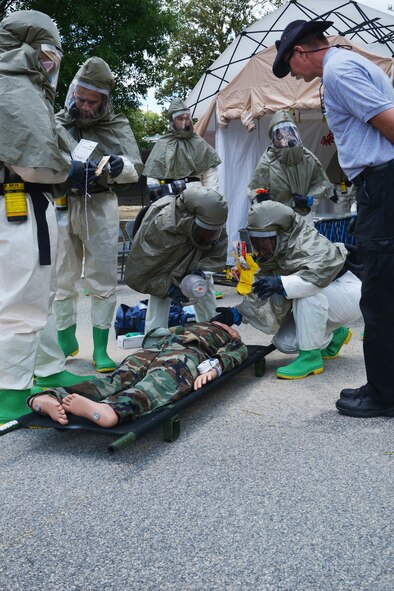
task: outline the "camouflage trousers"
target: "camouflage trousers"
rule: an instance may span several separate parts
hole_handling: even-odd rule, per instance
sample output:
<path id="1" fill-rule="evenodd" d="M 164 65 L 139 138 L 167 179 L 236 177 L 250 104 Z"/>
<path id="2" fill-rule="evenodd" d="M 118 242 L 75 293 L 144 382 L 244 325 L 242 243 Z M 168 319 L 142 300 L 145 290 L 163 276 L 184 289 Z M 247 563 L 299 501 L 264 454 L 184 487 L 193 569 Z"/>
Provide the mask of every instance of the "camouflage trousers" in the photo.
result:
<path id="1" fill-rule="evenodd" d="M 97 402 L 104 402 L 110 405 L 119 417 L 119 422 L 134 419 L 181 398 L 192 390 L 194 381 L 198 374 L 196 366 L 208 357 L 197 349 L 174 345 L 164 350 L 140 350 L 125 359 L 116 371 L 110 375 L 102 378 L 97 378 L 67 388 L 68 392 L 61 388 L 56 389 L 56 394 L 60 401 L 71 391 L 75 392 Z"/>

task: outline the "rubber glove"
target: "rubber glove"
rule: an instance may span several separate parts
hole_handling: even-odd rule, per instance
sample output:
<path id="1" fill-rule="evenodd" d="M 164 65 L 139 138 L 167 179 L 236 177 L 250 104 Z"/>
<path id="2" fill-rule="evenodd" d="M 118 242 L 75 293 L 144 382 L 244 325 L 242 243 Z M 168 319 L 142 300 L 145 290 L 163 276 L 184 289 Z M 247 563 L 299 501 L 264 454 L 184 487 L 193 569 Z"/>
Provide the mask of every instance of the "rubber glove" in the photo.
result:
<path id="1" fill-rule="evenodd" d="M 257 281 L 253 285 L 253 292 L 257 294 L 261 300 L 267 300 L 271 295 L 275 294 L 286 295 L 280 276 L 263 276 Z"/>
<path id="2" fill-rule="evenodd" d="M 108 162 L 110 168 L 109 173 L 111 178 L 114 178 L 120 175 L 123 170 L 124 166 L 124 162 L 122 158 L 120 156 L 112 155 L 111 155 Z"/>
<path id="3" fill-rule="evenodd" d="M 295 207 L 304 208 L 311 208 L 313 204 L 313 198 L 312 196 L 297 194 L 299 193 L 294 193 L 293 196 L 295 204 Z"/>
<path id="4" fill-rule="evenodd" d="M 177 306 L 181 307 L 185 304 L 189 302 L 189 298 L 183 294 L 183 293 L 180 288 L 172 284 L 167 293 L 168 297 L 170 297 L 174 302 Z"/>
<path id="5" fill-rule="evenodd" d="M 210 319 L 210 322 L 215 321 L 221 322 L 231 327 L 233 324 L 240 325 L 242 321 L 242 316 L 235 307 L 218 307 L 216 309 L 217 315 Z"/>

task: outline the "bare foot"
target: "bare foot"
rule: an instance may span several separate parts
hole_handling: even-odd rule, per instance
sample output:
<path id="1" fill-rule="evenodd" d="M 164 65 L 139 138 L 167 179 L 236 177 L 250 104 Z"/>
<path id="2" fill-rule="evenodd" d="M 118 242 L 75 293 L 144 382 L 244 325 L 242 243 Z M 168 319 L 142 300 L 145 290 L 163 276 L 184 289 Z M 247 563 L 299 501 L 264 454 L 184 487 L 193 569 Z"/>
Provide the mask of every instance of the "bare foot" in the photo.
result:
<path id="1" fill-rule="evenodd" d="M 53 420 L 65 426 L 69 422 L 64 409 L 61 403 L 54 397 L 47 394 L 41 395 L 36 395 L 30 403 L 32 410 L 40 414 L 47 415 Z"/>
<path id="2" fill-rule="evenodd" d="M 114 410 L 107 404 L 95 402 L 76 393 L 72 393 L 65 397 L 62 402 L 64 408 L 67 413 L 71 413 L 77 416 L 83 417 L 102 427 L 107 428 L 114 426 L 118 423 L 118 417 Z"/>

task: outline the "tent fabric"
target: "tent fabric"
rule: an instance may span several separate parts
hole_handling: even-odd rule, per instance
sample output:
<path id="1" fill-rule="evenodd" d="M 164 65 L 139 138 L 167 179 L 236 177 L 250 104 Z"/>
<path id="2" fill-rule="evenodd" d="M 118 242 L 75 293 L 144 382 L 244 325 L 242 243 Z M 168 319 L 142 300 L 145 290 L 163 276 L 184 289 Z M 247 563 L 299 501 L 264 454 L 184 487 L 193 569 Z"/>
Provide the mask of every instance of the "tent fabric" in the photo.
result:
<path id="1" fill-rule="evenodd" d="M 274 43 L 289 22 L 296 19 L 327 19 L 335 22 L 327 31 L 331 44 L 351 45 L 353 49 L 379 65 L 392 80 L 394 47 L 394 13 L 382 12 L 360 3 L 334 0 L 301 0 L 297 2 L 291 1 L 261 19 L 242 33 L 210 67 L 190 94 L 186 101 L 194 116 L 199 118 L 194 130 L 214 146 L 223 163 L 219 166 L 219 190 L 226 198 L 229 208 L 227 227 L 229 239 L 228 264 L 232 264 L 232 242 L 239 239 L 239 230 L 245 226 L 250 203 L 247 196 L 247 188 L 259 159 L 269 144 L 268 128 L 272 114 L 280 109 L 289 110 L 298 126 L 304 146 L 316 155 L 325 169 L 330 171 L 330 180 L 335 184 L 347 179 L 337 162 L 334 138 L 328 127 L 321 109 L 319 78 L 307 84 L 290 76 L 278 80 L 272 73 L 272 66 L 276 53 Z M 336 207 L 327 199 L 322 199 L 315 213 L 329 212 L 337 214 L 348 210 Z"/>
<path id="2" fill-rule="evenodd" d="M 251 58 L 263 50 L 273 46 L 289 22 L 298 19 L 313 19 L 333 21 L 333 25 L 328 28 L 326 34 L 330 36 L 343 36 L 359 47 L 370 51 L 376 55 L 391 57 L 394 53 L 394 13 L 376 10 L 376 0 L 368 0 L 366 4 L 349 0 L 291 0 L 276 10 L 271 12 L 243 31 L 215 61 L 203 75 L 186 100 L 187 105 L 191 108 L 193 117 L 200 119 L 206 112 L 213 98 L 227 86 L 247 64 Z M 368 1 L 374 6 L 368 6 Z"/>
<path id="3" fill-rule="evenodd" d="M 271 117 L 265 117 L 258 120 L 255 133 L 248 134 L 240 120 L 232 121 L 228 129 L 218 128 L 217 133 L 217 150 L 221 156 L 222 162 L 219 169 L 219 190 L 226 198 L 228 205 L 228 211 L 227 232 L 229 237 L 228 264 L 232 264 L 233 260 L 231 253 L 232 249 L 232 242 L 239 239 L 239 231 L 245 227 L 250 204 L 247 194 L 247 188 L 261 154 L 269 144 L 268 129 Z M 320 119 L 296 119 L 303 143 L 317 156 L 326 170 L 336 152 L 335 145 L 325 120 Z M 321 211 L 325 211 L 332 202 L 322 198 L 321 202 Z M 337 179 L 338 183 L 342 179 Z"/>
<path id="4" fill-rule="evenodd" d="M 199 134 L 204 136 L 208 123 L 213 113 L 216 117 L 216 122 L 219 127 L 227 127 L 230 121 L 234 119 L 248 120 L 248 114 L 253 118 L 259 118 L 268 113 L 272 114 L 278 110 L 291 110 L 296 109 L 300 111 L 321 110 L 319 89 L 320 85 L 320 79 L 316 79 L 307 84 L 302 80 L 298 80 L 290 76 L 280 79 L 275 77 L 272 72 L 272 65 L 276 55 L 276 47 L 272 46 L 251 57 L 249 62 L 244 68 L 211 102 L 207 111 L 196 126 L 196 130 Z M 393 58 L 378 56 L 357 46 L 349 39 L 337 36 L 328 39 L 331 46 L 336 44 L 352 46 L 353 50 L 374 62 L 383 69 L 388 76 L 392 77 Z"/>

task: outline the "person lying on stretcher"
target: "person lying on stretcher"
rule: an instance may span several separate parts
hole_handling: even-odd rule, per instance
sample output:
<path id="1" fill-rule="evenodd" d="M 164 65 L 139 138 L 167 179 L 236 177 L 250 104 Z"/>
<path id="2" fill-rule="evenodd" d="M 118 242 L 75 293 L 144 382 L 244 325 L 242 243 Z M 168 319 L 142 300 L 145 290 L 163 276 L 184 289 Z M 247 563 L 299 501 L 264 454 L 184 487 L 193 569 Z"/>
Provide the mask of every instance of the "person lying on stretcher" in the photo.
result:
<path id="1" fill-rule="evenodd" d="M 63 425 L 68 424 L 68 413 L 85 418 L 102 427 L 109 428 L 119 423 L 137 418 L 181 398 L 191 391 L 199 389 L 204 385 L 241 364 L 248 356 L 247 347 L 242 343 L 239 333 L 234 329 L 220 322 L 212 321 L 173 327 L 169 329 L 160 328 L 152 330 L 145 338 L 143 347 L 127 357 L 114 372 L 104 377 L 96 378 L 65 388 L 50 389 L 30 397 L 27 402 L 31 409 L 39 414 L 49 415 L 51 419 Z"/>

